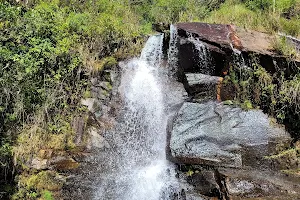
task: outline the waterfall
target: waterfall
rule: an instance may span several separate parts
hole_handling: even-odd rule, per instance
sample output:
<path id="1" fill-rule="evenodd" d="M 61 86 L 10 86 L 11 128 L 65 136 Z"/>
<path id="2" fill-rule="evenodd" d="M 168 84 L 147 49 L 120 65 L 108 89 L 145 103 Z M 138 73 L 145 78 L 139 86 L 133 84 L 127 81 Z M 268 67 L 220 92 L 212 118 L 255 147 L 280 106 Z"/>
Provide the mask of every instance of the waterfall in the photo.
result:
<path id="1" fill-rule="evenodd" d="M 243 55 L 241 51 L 235 48 L 234 48 L 232 44 L 230 44 L 231 48 L 233 52 L 233 60 L 234 64 L 238 66 L 240 68 L 248 68 L 248 66 L 247 66 Z"/>
<path id="2" fill-rule="evenodd" d="M 198 66 L 202 67 L 201 68 L 201 72 L 204 74 L 212 74 L 213 72 L 213 68 L 209 66 L 212 62 L 212 58 L 209 50 L 199 39 L 192 36 L 192 34 L 189 34 L 188 37 L 188 41 L 194 44 L 195 50 L 197 51 L 198 59 Z"/>
<path id="3" fill-rule="evenodd" d="M 173 165 L 166 160 L 166 144 L 167 140 L 166 135 L 168 113 L 167 111 L 165 90 L 163 93 L 165 85 L 159 77 L 161 68 L 163 34 L 150 36 L 142 52 L 140 58 L 133 59 L 125 63 L 121 63 L 122 72 L 121 83 L 119 87 L 119 91 L 122 102 L 121 114 L 122 116 L 115 130 L 111 133 L 112 139 L 115 149 L 110 151 L 104 160 L 105 170 L 102 181 L 101 179 L 94 199 L 101 200 L 174 200 L 170 198 L 171 193 L 176 193 L 176 180 Z"/>
<path id="4" fill-rule="evenodd" d="M 168 59 L 169 73 L 170 76 L 175 76 L 177 71 L 178 63 L 178 33 L 177 28 L 173 25 L 171 25 L 170 28 L 170 40 L 169 44 Z"/>
<path id="5" fill-rule="evenodd" d="M 161 62 L 162 57 L 163 39 L 163 34 L 159 34 L 149 38 L 145 45 L 145 49 L 144 47 L 141 53 L 140 60 L 147 61 L 147 63 L 151 66 L 158 66 Z"/>

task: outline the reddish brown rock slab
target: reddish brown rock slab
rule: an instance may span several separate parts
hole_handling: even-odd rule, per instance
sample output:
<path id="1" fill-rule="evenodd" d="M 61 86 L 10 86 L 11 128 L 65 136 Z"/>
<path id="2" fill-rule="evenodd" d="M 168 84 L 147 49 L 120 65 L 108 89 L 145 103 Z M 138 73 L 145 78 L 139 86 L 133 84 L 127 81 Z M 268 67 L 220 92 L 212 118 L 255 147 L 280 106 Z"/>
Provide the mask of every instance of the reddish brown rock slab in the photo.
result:
<path id="1" fill-rule="evenodd" d="M 231 44 L 232 44 L 240 49 L 241 48 L 241 43 L 239 40 L 238 36 L 236 36 L 234 27 L 232 25 L 222 24 L 211 24 L 195 22 L 191 22 L 193 23 L 180 23 L 176 24 L 176 26 L 178 30 L 178 34 L 181 36 L 186 36 L 187 32 L 191 34 L 193 34 L 197 37 L 199 37 L 202 41 L 224 47 L 230 48 Z"/>
<path id="2" fill-rule="evenodd" d="M 232 55 L 236 53 L 238 49 L 241 53 L 246 61 L 250 55 L 255 54 L 259 59 L 259 63 L 271 73 L 275 73 L 278 68 L 287 69 L 286 74 L 295 74 L 294 68 L 300 67 L 300 58 L 294 58 L 292 63 L 286 56 L 278 54 L 274 49 L 273 44 L 276 39 L 274 35 L 251 30 L 247 30 L 227 24 L 211 24 L 195 22 L 190 23 L 179 23 L 175 25 L 177 27 L 179 38 L 188 38 L 192 35 L 194 37 L 199 39 L 207 48 L 212 53 L 218 53 L 215 55 L 211 55 L 214 61 L 224 60 L 221 62 L 216 62 L 213 67 L 216 68 L 214 75 L 221 75 L 220 70 L 228 69 L 228 62 L 232 62 Z M 292 38 L 289 36 L 285 36 L 289 42 L 297 48 L 300 52 L 300 41 L 296 38 Z M 185 61 L 189 59 L 186 58 L 185 48 L 179 51 L 179 56 L 183 57 Z M 189 69 L 186 71 L 191 72 L 190 68 L 199 68 L 196 63 L 192 63 L 193 67 L 188 67 L 184 65 L 184 69 Z M 184 62 L 185 64 L 190 62 Z"/>
<path id="3" fill-rule="evenodd" d="M 244 48 L 244 51 L 249 51 L 254 52 L 271 55 L 275 55 L 274 51 L 273 53 L 272 50 L 272 43 L 275 39 L 275 37 L 271 35 L 264 33 L 255 31 L 251 31 L 240 28 L 237 28 L 237 34 L 239 37 Z"/>

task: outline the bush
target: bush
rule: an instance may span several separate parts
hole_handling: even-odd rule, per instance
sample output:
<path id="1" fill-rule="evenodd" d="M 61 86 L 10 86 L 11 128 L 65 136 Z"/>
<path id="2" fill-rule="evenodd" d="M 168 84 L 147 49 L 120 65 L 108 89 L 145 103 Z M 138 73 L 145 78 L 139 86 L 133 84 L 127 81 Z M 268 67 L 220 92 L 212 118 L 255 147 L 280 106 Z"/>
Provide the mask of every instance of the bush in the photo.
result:
<path id="1" fill-rule="evenodd" d="M 242 107 L 247 109 L 252 108 L 260 108 L 273 117 L 279 122 L 285 124 L 287 129 L 295 139 L 299 139 L 300 137 L 299 129 L 300 125 L 299 121 L 300 117 L 300 78 L 298 73 L 292 79 L 285 77 L 283 71 L 279 71 L 272 75 L 268 72 L 262 66 L 258 65 L 255 56 L 252 61 L 251 68 L 241 68 L 233 66 L 230 70 L 228 75 L 225 78 L 225 84 L 235 87 L 235 101 L 239 102 Z"/>

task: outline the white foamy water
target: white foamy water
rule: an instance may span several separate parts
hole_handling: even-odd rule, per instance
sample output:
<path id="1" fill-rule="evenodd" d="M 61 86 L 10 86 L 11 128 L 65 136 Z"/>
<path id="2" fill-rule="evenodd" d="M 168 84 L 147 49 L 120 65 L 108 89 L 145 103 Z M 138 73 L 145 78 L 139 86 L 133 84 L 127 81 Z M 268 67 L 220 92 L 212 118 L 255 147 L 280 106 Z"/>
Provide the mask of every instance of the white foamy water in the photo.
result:
<path id="1" fill-rule="evenodd" d="M 126 63 L 121 64 L 122 70 L 121 84 L 119 88 L 119 92 L 122 103 L 122 119 L 117 128 L 113 134 L 113 140 L 115 147 L 115 151 L 110 153 L 109 157 L 106 161 L 106 171 L 103 179 L 100 183 L 94 199 L 117 200 L 174 200 L 169 196 L 174 194 L 177 182 L 172 164 L 166 158 L 167 132 L 166 134 L 168 114 L 166 107 L 166 91 L 163 91 L 164 85 L 159 77 L 161 67 L 163 35 L 159 34 L 150 37 L 143 50 L 140 57 L 133 59 Z M 172 190 L 168 191 L 171 186 Z"/>

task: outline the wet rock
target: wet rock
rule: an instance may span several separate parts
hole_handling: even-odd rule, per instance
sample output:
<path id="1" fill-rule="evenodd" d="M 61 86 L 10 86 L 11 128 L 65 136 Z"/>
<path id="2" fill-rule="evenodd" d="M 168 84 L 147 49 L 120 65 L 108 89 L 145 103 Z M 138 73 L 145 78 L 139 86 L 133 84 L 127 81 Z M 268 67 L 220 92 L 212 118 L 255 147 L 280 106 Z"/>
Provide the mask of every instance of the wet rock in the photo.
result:
<path id="1" fill-rule="evenodd" d="M 227 196 L 233 199 L 239 199 L 254 198 L 267 199 L 271 197 L 281 197 L 285 196 L 284 200 L 285 199 L 293 199 L 288 197 L 293 197 L 298 200 L 300 196 L 300 189 L 299 180 L 291 177 L 284 176 L 281 174 L 270 171 L 244 170 L 220 169 L 220 175 L 222 180 L 223 186 L 227 192 Z"/>
<path id="2" fill-rule="evenodd" d="M 275 166 L 269 166 L 264 157 L 270 155 L 277 154 L 276 146 L 290 143 L 291 139 L 288 133 L 283 129 L 270 124 L 269 118 L 262 111 L 258 110 L 243 111 L 240 107 L 232 107 L 211 101 L 203 104 L 193 103 L 184 103 L 174 120 L 170 130 L 169 153 L 170 159 L 176 163 L 185 164 L 203 164 L 213 166 L 219 166 L 239 168 L 245 167 L 272 168 Z"/>
<path id="3" fill-rule="evenodd" d="M 190 176 L 187 177 L 187 182 L 194 187 L 193 189 L 199 193 L 205 196 L 212 197 L 221 197 L 220 189 L 218 183 L 216 182 L 217 178 L 216 179 L 214 171 L 210 170 L 201 170 L 200 172 L 194 173 Z"/>
<path id="4" fill-rule="evenodd" d="M 187 194 L 186 200 L 220 200 L 218 198 L 206 197 L 202 195 L 194 193 L 195 194 Z"/>
<path id="5" fill-rule="evenodd" d="M 185 74 L 187 81 L 187 90 L 190 96 L 193 96 L 193 99 L 196 99 L 198 103 L 200 101 L 215 100 L 217 99 L 219 94 L 218 89 L 222 80 L 222 78 L 220 77 L 212 76 L 199 73 L 187 73 Z"/>
<path id="6" fill-rule="evenodd" d="M 231 47 L 231 43 L 229 35 L 232 35 L 236 33 L 231 25 L 221 24 L 214 24 L 200 23 L 194 22 L 196 23 L 179 23 L 175 25 L 178 29 L 178 34 L 181 36 L 186 37 L 189 35 L 186 33 L 190 33 L 195 35 L 201 39 L 201 40 L 214 45 L 217 46 L 229 48 Z M 235 44 L 241 42 L 231 42 Z M 230 37 L 233 38 L 233 36 Z"/>
<path id="7" fill-rule="evenodd" d="M 255 31 L 248 31 L 232 25 L 220 24 L 211 24 L 194 22 L 192 23 L 179 23 L 175 25 L 177 27 L 180 44 L 178 53 L 179 57 L 179 68 L 185 72 L 203 73 L 211 75 L 221 76 L 228 71 L 230 64 L 234 64 L 234 58 L 237 53 L 245 60 L 246 64 L 251 55 L 256 55 L 258 63 L 272 73 L 276 72 L 280 68 L 284 70 L 287 75 L 295 74 L 297 67 L 300 67 L 300 58 L 294 60 L 292 64 L 284 55 L 278 55 L 274 49 L 272 49 L 272 44 L 274 40 L 274 36 Z M 207 53 L 206 58 L 209 66 L 203 65 L 203 58 L 201 58 L 201 52 L 196 49 L 199 49 L 199 44 L 205 48 Z M 291 44 L 295 46 L 296 49 L 299 48 L 299 41 L 295 38 L 287 37 Z M 194 37 L 194 41 L 190 40 Z"/>
<path id="8" fill-rule="evenodd" d="M 167 188 L 163 189 L 161 194 L 160 196 L 160 200 L 187 200 L 185 190 L 177 188 L 172 186 L 168 186 Z"/>
<path id="9" fill-rule="evenodd" d="M 218 47 L 214 46 L 203 41 L 194 39 L 180 38 L 180 43 L 178 51 L 178 59 L 179 69 L 184 72 L 191 73 L 201 73 L 205 74 L 218 76 L 222 75 L 222 71 L 224 67 L 229 65 L 226 53 Z"/>

